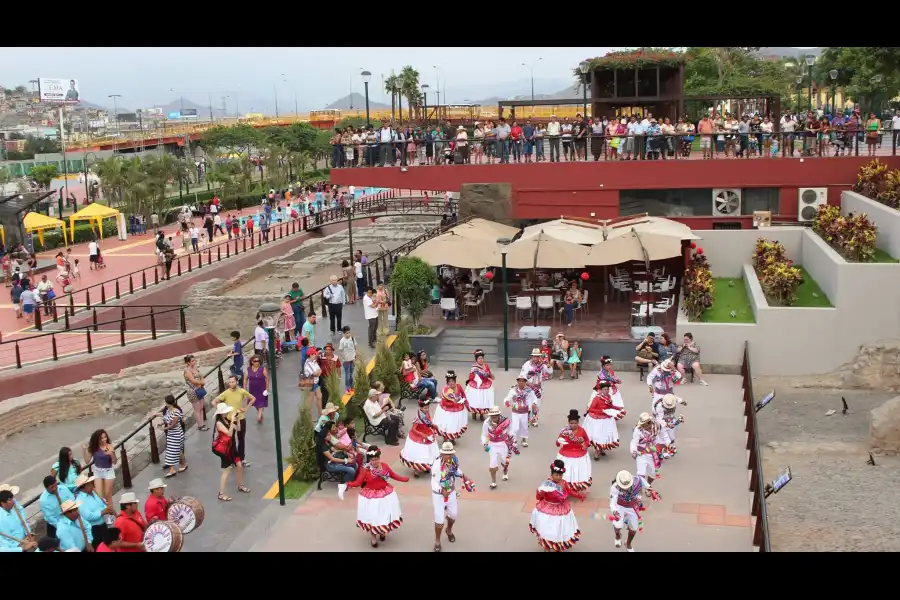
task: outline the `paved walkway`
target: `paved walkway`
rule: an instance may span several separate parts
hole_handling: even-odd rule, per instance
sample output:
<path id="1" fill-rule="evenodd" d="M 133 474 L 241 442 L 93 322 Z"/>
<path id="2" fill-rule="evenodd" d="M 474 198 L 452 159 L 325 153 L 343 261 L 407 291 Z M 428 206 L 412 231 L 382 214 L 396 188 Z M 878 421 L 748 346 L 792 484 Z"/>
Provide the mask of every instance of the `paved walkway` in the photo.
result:
<path id="1" fill-rule="evenodd" d="M 664 498 L 644 515 L 645 530 L 635 541 L 637 551 L 752 551 L 747 477 L 739 376 L 709 376 L 710 388 L 692 384 L 679 390 L 690 405 L 683 410 L 687 420 L 681 431 L 679 455 L 664 466 L 662 479 L 655 486 Z M 458 446 L 462 468 L 476 481 L 476 493 L 462 493 L 456 544 L 444 543 L 444 551 L 540 551 L 528 527 L 536 488 L 544 478 L 556 453 L 554 442 L 570 408 L 584 409 L 595 377 L 587 372 L 581 380 L 547 382 L 541 427 L 531 430 L 530 444 L 512 463 L 509 482 L 501 483 L 499 489 L 490 491 L 486 457 L 478 441 L 480 423 L 472 424 Z M 275 551 L 369 551 L 369 537 L 355 528 L 356 490 L 349 490 L 344 501 L 337 499 L 335 484 L 325 484 L 321 492 L 315 491 L 304 501 L 267 508 L 232 550 Z M 622 447 L 593 465 L 594 486 L 586 502 L 572 501 L 584 537 L 573 551 L 614 551 L 612 528 L 605 518 L 608 513 L 607 490 L 617 470 L 634 470 L 634 462 Z M 381 546 L 382 551 L 431 551 L 433 540 L 430 484 L 426 478 L 396 484 L 403 508 L 404 525 Z M 626 373 L 622 390 L 629 414 L 618 430 L 626 438 L 639 413 L 650 406 L 645 387 L 634 373 Z M 398 459 L 399 449 L 387 447 L 383 454 L 397 472 L 408 474 Z M 509 389 L 517 372 L 498 373 L 498 389 Z M 435 365 L 435 374 L 442 374 L 448 367 L 464 373 L 467 365 Z M 412 421 L 412 409 L 407 409 L 407 423 Z"/>

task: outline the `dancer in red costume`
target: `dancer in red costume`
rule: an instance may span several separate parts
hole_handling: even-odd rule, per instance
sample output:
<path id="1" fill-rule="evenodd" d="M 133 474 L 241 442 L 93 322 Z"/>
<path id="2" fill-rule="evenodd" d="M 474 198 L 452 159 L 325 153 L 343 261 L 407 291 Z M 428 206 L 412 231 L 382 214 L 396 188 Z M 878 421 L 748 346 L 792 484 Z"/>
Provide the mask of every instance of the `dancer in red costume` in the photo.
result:
<path id="1" fill-rule="evenodd" d="M 439 449 L 436 439 L 436 429 L 431 418 L 430 409 L 431 400 L 424 398 L 419 401 L 419 410 L 401 451 L 400 458 L 403 464 L 413 470 L 415 479 L 421 473 L 428 473 L 432 465 L 439 455 Z"/>
<path id="2" fill-rule="evenodd" d="M 594 460 L 599 460 L 600 456 L 605 456 L 607 450 L 617 448 L 619 444 L 619 437 L 617 429 L 617 421 L 625 417 L 626 411 L 615 406 L 610 393 L 612 385 L 608 380 L 599 380 L 595 386 L 595 392 L 589 404 L 587 414 L 585 415 L 583 427 L 591 441 L 591 446 L 595 449 Z"/>
<path id="3" fill-rule="evenodd" d="M 600 361 L 601 363 L 601 369 L 597 378 L 597 384 L 601 381 L 608 381 L 610 384 L 610 395 L 612 399 L 613 406 L 622 410 L 623 417 L 624 415 L 624 403 L 621 392 L 618 387 L 623 382 L 616 375 L 615 371 L 612 365 L 612 359 L 608 356 L 603 356 Z M 595 390 L 598 388 L 595 386 Z"/>
<path id="4" fill-rule="evenodd" d="M 580 424 L 580 417 L 577 410 L 570 410 L 568 417 L 568 426 L 561 431 L 556 442 L 559 451 L 557 459 L 562 460 L 566 469 L 563 478 L 577 491 L 581 492 L 587 490 L 592 484 L 591 462 L 588 453 L 591 442 L 586 431 Z"/>
<path id="5" fill-rule="evenodd" d="M 562 460 L 556 459 L 551 466 L 551 477 L 538 487 L 536 495 L 537 503 L 532 513 L 529 529 L 538 537 L 538 542 L 545 551 L 563 552 L 571 548 L 579 541 L 581 533 L 567 496 L 573 496 L 583 501 L 585 497 L 564 480 L 566 469 Z"/>
<path id="6" fill-rule="evenodd" d="M 357 526 L 371 535 L 371 546 L 377 549 L 379 541 L 384 542 L 388 533 L 399 528 L 403 522 L 399 499 L 394 489 L 388 482 L 389 478 L 402 482 L 408 482 L 409 478 L 394 473 L 389 466 L 381 461 L 381 452 L 377 446 L 371 446 L 367 452 L 369 462 L 362 468 L 354 481 L 348 484 L 348 488 L 361 487 L 358 499 Z"/>
<path id="7" fill-rule="evenodd" d="M 470 369 L 465 392 L 468 402 L 468 409 L 474 419 L 480 417 L 483 422 L 489 410 L 494 404 L 494 391 L 493 387 L 494 377 L 489 366 L 484 359 L 485 353 L 479 349 L 474 351 L 475 363 Z"/>
<path id="8" fill-rule="evenodd" d="M 468 423 L 467 402 L 464 389 L 457 381 L 455 372 L 451 370 L 446 373 L 446 383 L 440 394 L 440 403 L 435 411 L 434 424 L 439 435 L 446 441 L 453 441 L 458 439 L 466 432 Z"/>

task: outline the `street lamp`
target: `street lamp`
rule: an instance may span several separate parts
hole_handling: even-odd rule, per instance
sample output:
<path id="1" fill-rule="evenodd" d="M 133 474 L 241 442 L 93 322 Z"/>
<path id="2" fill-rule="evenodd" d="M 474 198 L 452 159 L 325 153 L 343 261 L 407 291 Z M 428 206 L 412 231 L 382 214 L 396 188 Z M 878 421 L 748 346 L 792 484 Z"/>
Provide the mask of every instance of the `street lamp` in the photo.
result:
<path id="1" fill-rule="evenodd" d="M 423 117 L 423 123 L 426 128 L 428 123 L 427 98 L 427 90 L 430 89 L 429 84 L 422 84 L 421 88 L 423 93 L 423 108 L 424 112 Z"/>
<path id="2" fill-rule="evenodd" d="M 808 68 L 809 84 L 809 103 L 808 110 L 812 112 L 812 105 L 813 83 L 812 68 L 816 60 L 815 56 L 809 55 L 805 56 L 805 61 Z"/>
<path id="3" fill-rule="evenodd" d="M 361 77 L 363 81 L 364 85 L 366 114 L 366 120 L 367 128 L 370 124 L 370 118 L 369 95 L 369 85 L 372 73 L 366 70 L 361 72 Z"/>
<path id="4" fill-rule="evenodd" d="M 829 71 L 829 75 L 832 81 L 832 85 L 831 86 L 832 90 L 831 107 L 831 114 L 834 115 L 836 114 L 836 108 L 835 104 L 836 100 L 836 81 L 838 77 L 839 73 L 837 69 L 833 69 Z"/>
<path id="5" fill-rule="evenodd" d="M 579 69 L 582 75 L 583 101 L 583 105 L 584 111 L 583 115 L 586 120 L 587 118 L 587 75 L 590 70 L 590 64 L 586 61 L 582 61 L 579 65 Z"/>
<path id="6" fill-rule="evenodd" d="M 542 57 L 538 57 L 530 66 L 523 62 L 522 65 L 530 68 L 531 90 L 532 114 L 534 116 L 534 106 L 533 104 L 535 100 L 534 83 L 534 70 L 538 62 L 542 60 Z"/>
<path id="7" fill-rule="evenodd" d="M 280 419 L 278 396 L 277 377 L 275 358 L 275 346 L 276 324 L 281 312 L 280 305 L 271 302 L 267 302 L 259 306 L 258 311 L 261 317 L 263 325 L 268 335 L 268 368 L 271 378 L 275 436 L 275 444 L 277 477 L 279 492 L 279 502 L 281 506 L 285 506 L 285 486 L 283 473 Z"/>
<path id="8" fill-rule="evenodd" d="M 93 154 L 95 161 L 97 158 L 96 154 L 92 151 L 85 153 L 83 160 L 83 166 L 85 181 L 85 204 L 89 203 L 91 197 L 90 192 L 90 187 L 88 164 L 88 156 Z M 75 208 L 77 209 L 77 205 Z"/>
<path id="9" fill-rule="evenodd" d="M 797 84 L 797 110 L 796 112 L 799 120 L 800 106 L 801 95 L 802 87 L 803 75 L 797 75 L 795 79 Z"/>
<path id="10" fill-rule="evenodd" d="M 114 115 L 116 131 L 116 141 L 114 145 L 114 154 L 117 148 L 119 135 L 120 134 L 118 117 L 117 104 L 117 99 L 121 97 L 121 94 L 113 94 L 108 96 L 108 97 L 112 99 L 114 104 Z"/>
<path id="11" fill-rule="evenodd" d="M 509 371 L 508 324 L 509 311 L 508 296 L 508 281 L 506 265 L 507 246 L 512 242 L 512 239 L 504 237 L 497 240 L 497 242 L 501 247 L 502 264 L 501 262 L 502 289 L 504 301 L 503 336 L 504 358 L 504 371 Z"/>

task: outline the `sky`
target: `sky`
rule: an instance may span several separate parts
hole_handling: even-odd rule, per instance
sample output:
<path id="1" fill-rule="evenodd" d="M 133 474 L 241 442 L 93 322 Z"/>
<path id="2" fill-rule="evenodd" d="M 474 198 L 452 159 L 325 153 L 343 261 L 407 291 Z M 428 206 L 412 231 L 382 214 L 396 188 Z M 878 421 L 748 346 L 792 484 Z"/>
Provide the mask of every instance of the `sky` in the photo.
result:
<path id="1" fill-rule="evenodd" d="M 7 61 L 0 70 L 0 84 L 11 88 L 37 78 L 77 79 L 82 99 L 103 106 L 112 105 L 107 96 L 119 93 L 118 106 L 133 109 L 162 105 L 183 96 L 205 107 L 211 95 L 214 108 L 222 108 L 224 95 L 228 112 L 270 112 L 277 94 L 279 106 L 294 106 L 294 97 L 300 110 L 319 109 L 348 94 L 364 92 L 360 72 L 371 71 L 370 96 L 375 101 L 385 100 L 380 79 L 408 64 L 420 71 L 420 81 L 443 92 L 442 102 L 462 103 L 495 95 L 525 94 L 522 85 L 529 87 L 534 64 L 535 93 L 554 93 L 573 83 L 572 70 L 585 58 L 600 56 L 618 48 L 598 47 L 530 48 L 503 47 L 489 48 L 270 48 L 137 48 L 62 48 L 43 47 L 18 49 L 15 61 Z"/>

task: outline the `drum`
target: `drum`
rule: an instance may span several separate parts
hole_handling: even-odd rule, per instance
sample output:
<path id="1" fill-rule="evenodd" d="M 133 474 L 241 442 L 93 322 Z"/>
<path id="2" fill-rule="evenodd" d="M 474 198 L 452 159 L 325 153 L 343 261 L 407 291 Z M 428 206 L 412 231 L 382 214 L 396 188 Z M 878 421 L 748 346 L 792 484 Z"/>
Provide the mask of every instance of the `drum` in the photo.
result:
<path id="1" fill-rule="evenodd" d="M 181 530 L 184 534 L 188 534 L 201 526 L 204 519 L 204 509 L 201 503 L 195 498 L 188 496 L 184 496 L 171 503 L 167 511 L 167 517 L 168 521 L 175 523 Z"/>
<path id="2" fill-rule="evenodd" d="M 143 541 L 146 551 L 151 552 L 180 552 L 183 544 L 183 534 L 180 528 L 174 523 L 167 521 L 156 521 L 148 526 L 144 535 Z"/>

